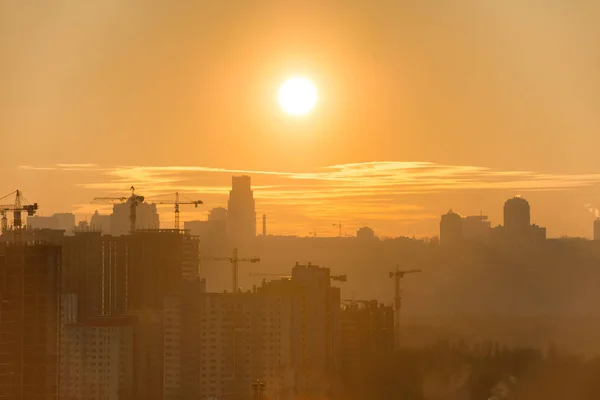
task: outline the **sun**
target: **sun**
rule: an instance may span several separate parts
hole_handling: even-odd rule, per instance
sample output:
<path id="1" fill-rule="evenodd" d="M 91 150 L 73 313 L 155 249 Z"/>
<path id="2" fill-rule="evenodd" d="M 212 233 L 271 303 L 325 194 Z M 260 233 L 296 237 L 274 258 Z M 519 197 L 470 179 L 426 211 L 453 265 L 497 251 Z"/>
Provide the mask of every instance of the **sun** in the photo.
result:
<path id="1" fill-rule="evenodd" d="M 309 80 L 301 77 L 295 77 L 287 80 L 280 87 L 278 93 L 278 97 L 280 105 L 285 112 L 292 115 L 305 115 L 313 109 L 317 101 L 317 89 Z"/>

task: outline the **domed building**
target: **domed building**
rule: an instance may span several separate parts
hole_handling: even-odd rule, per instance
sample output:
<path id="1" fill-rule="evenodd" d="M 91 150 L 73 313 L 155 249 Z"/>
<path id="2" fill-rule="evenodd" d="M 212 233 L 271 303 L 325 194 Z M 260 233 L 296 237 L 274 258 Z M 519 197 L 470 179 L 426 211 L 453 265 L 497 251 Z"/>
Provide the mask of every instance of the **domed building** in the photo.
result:
<path id="1" fill-rule="evenodd" d="M 447 214 L 442 215 L 440 223 L 440 245 L 446 245 L 456 243 L 462 240 L 463 236 L 463 224 L 462 217 L 458 214 L 450 210 Z"/>
<path id="2" fill-rule="evenodd" d="M 525 232 L 531 225 L 531 214 L 529 202 L 521 197 L 517 196 L 506 201 L 504 207 L 504 226 L 507 231 L 512 232 Z"/>

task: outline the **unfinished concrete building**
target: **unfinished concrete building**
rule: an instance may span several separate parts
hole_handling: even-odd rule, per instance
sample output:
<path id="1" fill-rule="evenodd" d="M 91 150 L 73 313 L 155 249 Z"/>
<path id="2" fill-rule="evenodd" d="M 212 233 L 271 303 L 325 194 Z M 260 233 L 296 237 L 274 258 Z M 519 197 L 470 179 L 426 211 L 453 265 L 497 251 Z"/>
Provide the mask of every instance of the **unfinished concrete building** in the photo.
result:
<path id="1" fill-rule="evenodd" d="M 52 245 L 3 243 L 0 247 L 0 399 L 13 400 L 11 399 L 43 400 L 56 399 L 58 395 L 59 330 L 60 248 Z"/>

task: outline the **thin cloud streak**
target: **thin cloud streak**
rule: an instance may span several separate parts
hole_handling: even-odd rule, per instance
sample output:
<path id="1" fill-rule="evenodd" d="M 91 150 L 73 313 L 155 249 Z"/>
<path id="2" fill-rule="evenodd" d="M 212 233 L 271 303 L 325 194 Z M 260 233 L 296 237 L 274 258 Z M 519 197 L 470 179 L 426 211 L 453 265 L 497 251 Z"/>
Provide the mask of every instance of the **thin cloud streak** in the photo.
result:
<path id="1" fill-rule="evenodd" d="M 80 174 L 85 173 L 85 180 L 76 186 L 96 193 L 89 197 L 107 195 L 127 196 L 129 186 L 134 185 L 137 191 L 148 199 L 175 193 L 204 200 L 205 207 L 185 213 L 186 219 L 203 219 L 210 208 L 225 205 L 230 188 L 230 175 L 247 174 L 254 177 L 254 195 L 257 200 L 257 213 L 268 213 L 270 222 L 286 221 L 279 229 L 280 233 L 298 229 L 308 232 L 310 227 L 298 228 L 300 224 L 329 226 L 333 220 L 345 219 L 348 230 L 370 223 L 400 224 L 439 219 L 439 210 L 429 210 L 414 204 L 407 204 L 407 196 L 425 196 L 452 192 L 483 191 L 554 192 L 599 185 L 600 174 L 551 174 L 533 171 L 499 170 L 475 166 L 456 166 L 422 162 L 367 162 L 327 166 L 315 171 L 301 172 L 268 171 L 218 168 L 199 166 L 121 166 L 105 167 L 92 164 L 61 164 L 46 166 L 21 166 L 25 171 L 60 174 L 75 171 Z M 89 216 L 96 209 L 108 211 L 108 207 L 89 204 L 74 205 L 77 214 Z M 161 208 L 161 221 L 168 225 L 174 219 L 171 211 Z"/>
<path id="2" fill-rule="evenodd" d="M 59 164 L 52 166 L 22 166 L 21 169 L 35 171 L 86 171 L 98 173 L 98 181 L 79 184 L 82 188 L 115 192 L 121 192 L 126 185 L 133 184 L 157 195 L 168 192 L 195 192 L 221 194 L 228 192 L 229 187 L 197 184 L 198 179 L 211 174 L 245 174 L 272 177 L 282 181 L 254 187 L 257 198 L 279 198 L 289 196 L 317 197 L 328 198 L 339 196 L 354 196 L 384 194 L 396 195 L 458 190 L 510 189 L 521 190 L 552 190 L 573 188 L 600 184 L 600 174 L 548 174 L 529 171 L 503 171 L 474 166 L 454 166 L 437 164 L 429 162 L 366 162 L 328 166 L 316 172 L 286 172 L 217 168 L 197 166 L 120 166 L 109 168 L 99 167 L 95 164 Z M 303 180 L 305 184 L 293 184 Z"/>

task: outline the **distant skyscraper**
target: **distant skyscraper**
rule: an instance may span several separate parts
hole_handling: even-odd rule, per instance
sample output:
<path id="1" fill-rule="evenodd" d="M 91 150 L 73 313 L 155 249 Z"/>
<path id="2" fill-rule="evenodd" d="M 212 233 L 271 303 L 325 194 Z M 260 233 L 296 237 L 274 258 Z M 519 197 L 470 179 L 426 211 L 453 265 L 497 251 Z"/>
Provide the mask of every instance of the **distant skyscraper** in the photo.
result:
<path id="1" fill-rule="evenodd" d="M 76 226 L 75 221 L 75 215 L 71 213 L 60 213 L 52 215 L 56 219 L 57 229 L 64 230 L 67 234 L 71 234 Z"/>
<path id="2" fill-rule="evenodd" d="M 72 234 L 73 231 L 76 225 L 75 222 L 75 215 L 71 213 L 58 213 L 51 216 L 27 216 L 27 227 L 33 229 L 45 229 L 64 230 L 66 234 Z"/>
<path id="3" fill-rule="evenodd" d="M 518 243 L 526 245 L 543 242 L 546 238 L 546 228 L 531 224 L 531 211 L 528 201 L 520 197 L 515 197 L 506 201 L 504 207 L 504 226 L 497 227 L 492 230 L 492 241 L 496 243 L 514 244 Z"/>
<path id="4" fill-rule="evenodd" d="M 481 215 L 476 215 L 474 216 L 467 216 L 462 219 L 462 234 L 465 239 L 470 240 L 479 241 L 483 241 L 487 240 L 490 234 L 491 226 L 491 222 L 489 221 L 487 216 Z"/>
<path id="5" fill-rule="evenodd" d="M 32 229 L 58 229 L 57 222 L 54 216 L 42 216 L 37 215 L 33 216 L 27 216 L 27 228 Z"/>
<path id="6" fill-rule="evenodd" d="M 600 241 L 600 218 L 599 218 L 595 220 L 594 225 L 594 240 L 596 241 Z"/>
<path id="7" fill-rule="evenodd" d="M 360 239 L 365 239 L 367 240 L 376 238 L 375 233 L 373 229 L 369 227 L 361 227 L 361 228 L 357 230 L 356 237 Z"/>
<path id="8" fill-rule="evenodd" d="M 21 399 L 36 400 L 58 399 L 58 361 L 59 329 L 60 247 L 51 245 L 21 245 L 10 243 L 0 244 L 0 351 L 2 362 L 0 376 L 0 398 L 14 400 Z"/>
<path id="9" fill-rule="evenodd" d="M 127 202 L 120 204 L 115 204 L 113 207 L 113 212 L 111 220 L 111 234 L 115 236 L 130 234 L 130 210 L 131 204 Z M 141 203 L 137 205 L 136 214 L 136 229 L 160 229 L 160 222 L 156 204 Z"/>
<path id="10" fill-rule="evenodd" d="M 520 197 L 514 197 L 514 198 L 507 200 L 504 206 L 504 227 L 509 232 L 521 232 L 523 233 L 528 231 L 531 225 L 530 206 L 527 200 Z"/>
<path id="11" fill-rule="evenodd" d="M 211 221 L 226 221 L 227 219 L 227 209 L 222 207 L 216 207 L 218 208 L 214 208 L 209 211 L 208 220 Z"/>
<path id="12" fill-rule="evenodd" d="M 251 180 L 250 176 L 234 176 L 232 179 L 232 189 L 229 196 L 227 216 L 228 220 L 228 224 L 227 228 L 229 237 L 236 243 L 244 243 L 256 236 L 256 221 L 255 202 L 253 196 L 253 192 L 251 189 Z"/>
<path id="13" fill-rule="evenodd" d="M 95 231 L 99 231 L 105 234 L 111 234 L 111 215 L 102 215 L 96 210 L 91 218 L 90 222 L 90 226 L 91 230 Z"/>
<path id="14" fill-rule="evenodd" d="M 463 224 L 462 217 L 458 214 L 450 210 L 447 214 L 442 215 L 440 223 L 440 244 L 445 245 L 452 244 L 461 241 L 463 238 Z"/>

